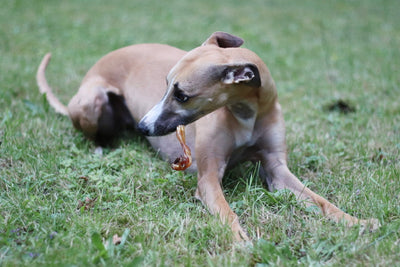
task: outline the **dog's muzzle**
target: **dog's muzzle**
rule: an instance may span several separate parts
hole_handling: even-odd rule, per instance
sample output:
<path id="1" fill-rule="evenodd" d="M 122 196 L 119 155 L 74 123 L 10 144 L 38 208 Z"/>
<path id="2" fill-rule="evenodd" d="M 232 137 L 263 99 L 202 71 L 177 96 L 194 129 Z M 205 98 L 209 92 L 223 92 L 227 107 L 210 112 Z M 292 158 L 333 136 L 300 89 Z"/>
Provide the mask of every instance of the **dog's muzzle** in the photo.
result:
<path id="1" fill-rule="evenodd" d="M 138 123 L 137 128 L 141 133 L 147 136 L 160 136 L 168 134 L 176 130 L 177 126 L 182 125 L 186 125 L 196 120 L 196 116 L 185 116 L 185 117 L 172 113 L 163 113 L 155 120 L 151 120 L 147 115 Z"/>
<path id="2" fill-rule="evenodd" d="M 177 126 L 182 125 L 186 125 L 193 122 L 200 117 L 201 117 L 202 113 L 192 111 L 188 110 L 182 110 L 178 111 L 170 108 L 166 108 L 161 101 L 149 111 L 141 120 L 138 124 L 137 129 L 143 134 L 147 136 L 160 136 L 168 134 L 175 131 Z"/>
<path id="3" fill-rule="evenodd" d="M 137 130 L 144 135 L 147 136 L 151 135 L 151 132 L 149 128 L 143 120 L 141 120 L 137 126 Z"/>

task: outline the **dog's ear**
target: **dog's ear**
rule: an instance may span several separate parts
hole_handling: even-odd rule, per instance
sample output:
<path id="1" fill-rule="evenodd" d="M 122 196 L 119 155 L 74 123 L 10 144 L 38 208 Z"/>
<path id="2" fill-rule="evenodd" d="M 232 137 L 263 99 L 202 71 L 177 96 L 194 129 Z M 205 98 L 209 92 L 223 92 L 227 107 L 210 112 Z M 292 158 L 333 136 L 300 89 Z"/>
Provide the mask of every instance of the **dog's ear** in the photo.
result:
<path id="1" fill-rule="evenodd" d="M 261 81 L 259 71 L 256 65 L 248 63 L 248 64 L 231 65 L 225 66 L 225 67 L 222 73 L 222 82 L 225 84 L 234 84 L 245 83 L 251 86 L 256 87 L 260 87 L 261 85 Z"/>
<path id="2" fill-rule="evenodd" d="M 239 47 L 244 43 L 243 39 L 240 38 L 236 36 L 223 32 L 215 32 L 202 44 L 203 46 L 208 45 L 216 45 L 222 48 L 235 47 Z"/>

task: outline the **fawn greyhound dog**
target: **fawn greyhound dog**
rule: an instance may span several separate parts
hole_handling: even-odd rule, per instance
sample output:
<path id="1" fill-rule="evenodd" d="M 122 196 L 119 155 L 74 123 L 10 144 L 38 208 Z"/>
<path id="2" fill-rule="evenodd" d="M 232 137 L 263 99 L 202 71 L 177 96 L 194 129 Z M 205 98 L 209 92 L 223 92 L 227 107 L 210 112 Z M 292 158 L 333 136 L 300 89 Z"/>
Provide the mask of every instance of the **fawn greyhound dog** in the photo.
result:
<path id="1" fill-rule="evenodd" d="M 155 44 L 144 44 L 134 45 L 113 51 L 102 58 L 89 70 L 82 82 L 78 92 L 66 107 L 54 96 L 45 78 L 45 70 L 50 59 L 50 53 L 44 57 L 38 69 L 37 80 L 41 92 L 45 93 L 50 104 L 57 112 L 69 116 L 76 128 L 82 131 L 87 137 L 98 140 L 104 140 L 114 135 L 124 128 L 134 128 L 146 135 L 153 148 L 158 150 L 163 158 L 173 161 L 182 151 L 173 133 L 178 125 L 186 125 L 187 141 L 194 154 L 193 163 L 189 170 L 198 172 L 198 183 L 195 195 L 208 208 L 211 213 L 219 216 L 222 222 L 230 226 L 236 240 L 248 240 L 248 236 L 240 225 L 238 217 L 231 209 L 224 196 L 221 186 L 221 181 L 226 169 L 242 161 L 248 160 L 260 162 L 260 176 L 270 189 L 288 189 L 307 205 L 317 205 L 324 215 L 337 222 L 343 221 L 348 225 L 360 224 L 373 228 L 378 227 L 379 223 L 376 219 L 360 220 L 344 212 L 302 184 L 296 176 L 291 173 L 287 166 L 284 122 L 275 84 L 267 67 L 253 51 L 239 47 L 244 43 L 241 38 L 222 32 L 215 32 L 200 46 L 188 52 L 167 45 Z"/>

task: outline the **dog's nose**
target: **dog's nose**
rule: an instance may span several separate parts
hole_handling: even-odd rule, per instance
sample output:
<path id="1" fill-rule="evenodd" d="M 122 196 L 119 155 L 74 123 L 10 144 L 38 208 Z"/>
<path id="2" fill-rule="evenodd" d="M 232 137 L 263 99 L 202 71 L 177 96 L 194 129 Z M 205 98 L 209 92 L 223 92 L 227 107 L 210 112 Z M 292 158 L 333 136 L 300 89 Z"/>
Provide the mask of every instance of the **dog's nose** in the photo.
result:
<path id="1" fill-rule="evenodd" d="M 143 121 L 144 120 L 140 121 L 137 127 L 138 131 L 144 135 L 148 136 L 150 134 L 150 130 L 147 126 Z"/>

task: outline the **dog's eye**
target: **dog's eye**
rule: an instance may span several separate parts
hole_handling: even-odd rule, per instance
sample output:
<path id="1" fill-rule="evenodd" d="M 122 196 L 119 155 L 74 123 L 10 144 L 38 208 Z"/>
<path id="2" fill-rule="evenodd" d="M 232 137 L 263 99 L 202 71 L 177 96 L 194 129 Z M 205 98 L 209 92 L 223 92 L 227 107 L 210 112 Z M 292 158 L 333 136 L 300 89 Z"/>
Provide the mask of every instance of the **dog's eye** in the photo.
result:
<path id="1" fill-rule="evenodd" d="M 175 90 L 174 93 L 174 98 L 178 101 L 182 103 L 187 102 L 189 99 L 190 98 L 186 95 L 180 90 Z"/>
<path id="2" fill-rule="evenodd" d="M 189 96 L 185 95 L 181 89 L 179 89 L 177 85 L 175 85 L 174 92 L 173 96 L 174 96 L 175 99 L 179 102 L 183 103 L 188 101 L 189 100 Z"/>

